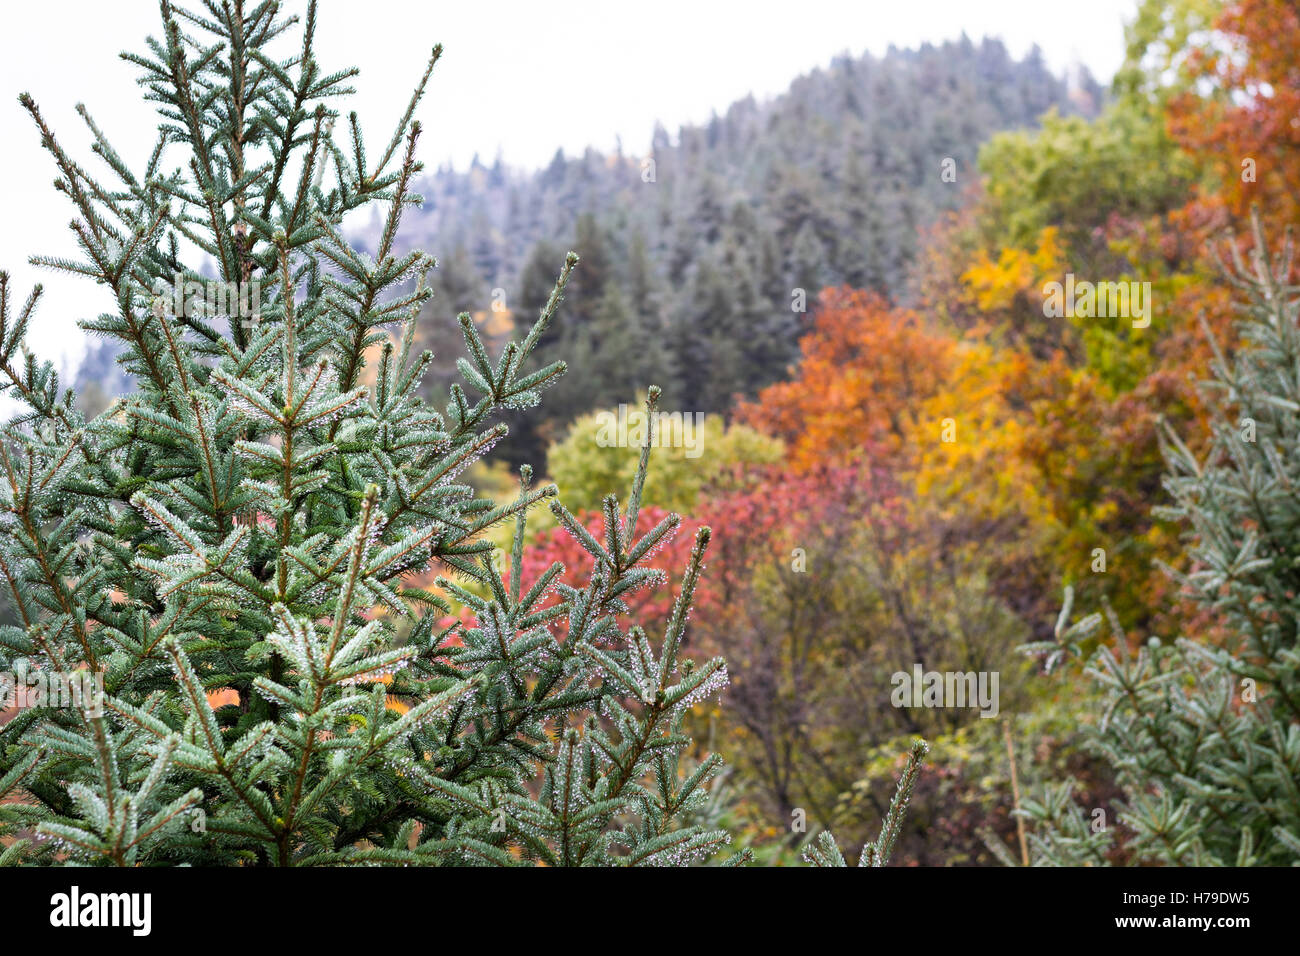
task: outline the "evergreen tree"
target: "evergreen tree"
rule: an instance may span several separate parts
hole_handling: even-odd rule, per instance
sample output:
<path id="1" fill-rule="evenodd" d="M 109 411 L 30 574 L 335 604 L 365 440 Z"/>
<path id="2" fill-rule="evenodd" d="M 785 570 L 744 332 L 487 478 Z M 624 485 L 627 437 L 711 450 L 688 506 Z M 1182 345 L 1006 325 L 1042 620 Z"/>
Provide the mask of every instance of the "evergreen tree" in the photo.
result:
<path id="1" fill-rule="evenodd" d="M 1154 638 L 1133 652 L 1113 613 L 1109 615 L 1116 643 L 1084 653 L 1106 621 L 1096 612 L 1070 625 L 1071 593 L 1067 592 L 1055 642 L 1029 648 L 1048 655 L 1048 666 L 1081 656 L 1105 695 L 1105 708 L 1087 743 L 1109 763 L 1124 793 L 1117 820 L 1098 828 L 1094 811 L 1071 800 L 1074 781 L 1047 786 L 1023 804 L 1023 814 L 1035 824 L 1030 840 L 1037 862 L 1064 865 L 1103 864 L 1120 860 L 1139 865 L 1295 865 L 1300 862 L 1300 650 L 1297 646 L 1300 599 L 1300 503 L 1295 494 L 1300 471 L 1300 288 L 1287 282 L 1293 266 L 1291 244 L 1271 263 L 1257 222 L 1249 267 L 1234 247 L 1229 279 L 1244 296 L 1243 345 L 1231 363 L 1218 350 L 1211 383 L 1220 401 L 1208 453 L 1200 459 L 1171 431 L 1167 434 L 1165 486 L 1175 503 L 1164 511 L 1189 526 L 1191 571 L 1175 576 L 1187 594 L 1221 625 L 1201 638 L 1164 643 Z"/>
<path id="2" fill-rule="evenodd" d="M 820 290 L 831 283 L 826 264 L 827 258 L 825 249 L 811 222 L 805 222 L 796 234 L 789 252 L 790 289 L 799 288 L 804 289 L 809 303 L 813 301 Z"/>
<path id="3" fill-rule="evenodd" d="M 81 259 L 39 261 L 93 279 L 113 293 L 116 309 L 82 326 L 120 342 L 139 390 L 88 422 L 49 365 L 19 356 L 40 289 L 17 308 L 0 276 L 0 373 L 28 410 L 0 436 L 0 566 L 20 623 L 0 628 L 2 669 L 100 675 L 104 692 L 70 706 L 28 706 L 0 730 L 0 836 L 15 837 L 0 862 L 154 864 L 494 863 L 643 865 L 686 861 L 713 853 L 728 835 L 688 821 L 719 764 L 714 755 L 681 773 L 684 711 L 727 683 L 723 661 L 692 662 L 681 651 L 710 531 L 700 531 L 661 643 L 622 617 L 624 595 L 663 583 L 642 561 L 679 526 L 675 515 L 648 529 L 637 523 L 650 446 L 647 442 L 626 506 L 606 496 L 604 540 L 594 538 L 523 467 L 517 499 L 499 508 L 455 478 L 507 434 L 496 413 L 529 407 L 565 371 L 562 362 L 527 371 L 534 348 L 551 324 L 577 258 L 570 253 L 537 322 L 492 361 L 468 314 L 458 318 L 468 352 L 443 414 L 424 404 L 416 390 L 431 356 L 413 354 L 416 315 L 431 293 L 419 280 L 433 263 L 423 252 L 395 253 L 394 240 L 417 173 L 415 110 L 440 52 L 436 48 L 393 137 L 378 150 L 367 149 L 354 114 L 342 118 L 325 104 L 345 92 L 353 71 L 326 72 L 314 57 L 317 4 L 309 2 L 296 56 L 272 52 L 294 23 L 276 4 L 208 3 L 194 13 L 161 1 L 163 33 L 143 54 L 127 54 L 164 116 L 156 149 L 144 172 L 131 171 L 82 111 L 117 183 L 102 184 L 66 152 L 29 96 L 22 98 L 59 170 L 58 187 L 74 202 Z M 201 281 L 181 255 L 188 243 L 214 259 L 221 282 L 255 284 L 261 310 L 231 318 L 197 299 L 174 311 L 155 290 L 175 276 Z M 558 563 L 533 582 L 521 579 L 527 512 L 544 500 L 592 556 L 592 568 L 576 579 Z M 373 257 L 354 250 L 339 232 L 344 215 L 375 202 L 386 211 Z M 509 567 L 502 573 L 481 531 L 512 518 L 516 527 Z M 403 575 L 436 561 L 448 571 L 437 594 L 404 585 Z M 473 613 L 473 626 L 443 626 L 454 597 Z"/>
<path id="4" fill-rule="evenodd" d="M 885 815 L 877 839 L 865 845 L 859 856 L 857 865 L 861 867 L 881 867 L 887 865 L 902 827 L 903 817 L 915 783 L 920 773 L 929 748 L 923 740 L 917 740 L 911 748 L 906 765 L 899 779 L 895 794 Z M 811 864 L 822 867 L 847 867 L 848 863 L 830 831 L 824 829 L 817 836 L 810 851 L 805 858 Z"/>

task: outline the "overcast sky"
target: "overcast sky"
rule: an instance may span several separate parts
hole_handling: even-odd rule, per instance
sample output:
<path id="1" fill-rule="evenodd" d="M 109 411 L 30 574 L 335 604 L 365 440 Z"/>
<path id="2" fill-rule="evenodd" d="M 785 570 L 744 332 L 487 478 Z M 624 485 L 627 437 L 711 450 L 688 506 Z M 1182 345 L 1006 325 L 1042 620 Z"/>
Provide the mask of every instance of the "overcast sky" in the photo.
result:
<path id="1" fill-rule="evenodd" d="M 560 147 L 574 153 L 589 145 L 609 149 L 620 136 L 626 152 L 645 150 L 657 119 L 673 132 L 683 123 L 701 121 L 751 92 L 761 98 L 780 93 L 792 79 L 844 53 L 884 52 L 890 44 L 905 47 L 957 37 L 999 35 L 1017 56 L 1037 42 L 1053 70 L 1083 62 L 1103 83 L 1109 80 L 1123 55 L 1123 23 L 1134 15 L 1137 0 L 796 0 L 665 0 L 643 4 L 588 0 L 493 0 L 489 2 L 426 0 L 321 0 L 317 51 L 324 68 L 361 67 L 354 104 L 372 138 L 386 141 L 434 42 L 446 48 L 418 117 L 426 124 L 420 153 L 430 167 L 449 160 L 461 168 L 477 153 L 488 163 L 499 152 L 511 166 L 538 167 Z M 72 276 L 40 274 L 25 262 L 29 254 L 75 255 L 68 202 L 52 189 L 53 169 L 16 97 L 24 89 L 35 97 L 56 133 L 77 156 L 92 159 L 74 104 L 82 101 L 130 165 L 141 169 L 154 140 L 154 117 L 135 85 L 136 68 L 116 57 L 121 49 L 141 49 L 144 35 L 158 32 L 158 5 L 151 0 L 48 0 L 6 8 L 0 59 L 0 267 L 11 272 L 20 298 L 38 280 L 48 289 L 30 340 L 40 355 L 73 369 L 81 350 L 76 321 L 110 309 L 108 293 Z"/>

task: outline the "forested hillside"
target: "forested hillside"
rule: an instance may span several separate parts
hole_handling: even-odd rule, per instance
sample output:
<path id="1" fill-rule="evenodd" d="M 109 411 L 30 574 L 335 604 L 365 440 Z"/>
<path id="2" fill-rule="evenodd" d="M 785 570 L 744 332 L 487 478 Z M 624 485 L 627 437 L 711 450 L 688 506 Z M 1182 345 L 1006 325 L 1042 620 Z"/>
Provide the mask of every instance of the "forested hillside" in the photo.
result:
<path id="1" fill-rule="evenodd" d="M 587 150 L 578 158 L 557 154 L 543 171 L 514 170 L 499 158 L 490 167 L 477 160 L 465 171 L 442 167 L 416 184 L 426 203 L 405 215 L 398 248 L 427 250 L 439 261 L 427 279 L 436 293 L 423 315 L 420 344 L 436 353 L 423 394 L 440 396 L 454 377 L 460 337 L 455 315 L 473 313 L 489 343 L 501 342 L 519 320 L 542 309 L 565 249 L 581 249 L 582 265 L 569 289 L 562 319 L 541 345 L 541 355 L 592 370 L 581 379 L 561 380 L 544 407 L 518 417 L 505 455 L 514 462 L 543 461 L 546 449 L 580 413 L 632 399 L 624 383 L 660 384 L 667 408 L 726 413 L 736 394 L 749 396 L 787 374 L 819 289 L 840 283 L 901 297 L 922 236 L 941 216 L 969 199 L 978 149 L 995 131 L 1035 127 L 1045 112 L 1094 114 L 1104 94 L 1085 69 L 1070 83 L 1049 71 L 1036 48 L 1021 60 L 1013 57 L 999 39 L 956 42 L 842 58 L 797 79 L 787 92 L 769 102 L 738 100 L 705 124 L 655 130 L 646 154 Z M 76 382 L 90 409 L 130 386 L 115 365 L 113 343 L 92 341 Z M 377 218 L 359 226 L 356 242 L 373 251 L 382 225 Z M 806 291 L 806 311 L 794 300 L 796 288 Z"/>
<path id="2" fill-rule="evenodd" d="M 702 125 L 655 131 L 649 154 L 585 152 L 580 158 L 557 154 L 546 169 L 532 174 L 477 162 L 465 172 L 443 168 L 417 185 L 426 205 L 405 218 L 400 244 L 433 252 L 440 264 L 429 277 L 436 293 L 420 329 L 436 358 L 424 388 L 441 395 L 455 375 L 458 312 L 475 313 L 488 337 L 508 335 L 511 315 L 526 320 L 541 311 L 566 248 L 578 249 L 583 261 L 568 292 L 563 317 L 541 349 L 546 360 L 561 358 L 588 373 L 559 382 L 544 407 L 512 424 L 509 458 L 540 462 L 547 446 L 577 414 L 633 399 L 626 382 L 663 386 L 665 408 L 726 413 L 736 393 L 749 395 L 785 375 L 797 357 L 806 314 L 794 311 L 793 289 L 806 289 L 809 312 L 819 288 L 842 284 L 899 295 L 924 230 L 969 197 L 978 147 L 998 130 L 1035 126 L 1047 110 L 1092 111 L 1102 92 L 1085 72 L 1071 89 L 1049 71 L 1036 51 L 1017 61 L 999 40 L 963 41 L 838 60 L 795 81 L 787 93 L 766 104 L 743 99 Z M 362 242 L 374 246 L 380 227 L 376 219 Z M 956 182 L 943 178 L 943 160 L 952 159 Z"/>

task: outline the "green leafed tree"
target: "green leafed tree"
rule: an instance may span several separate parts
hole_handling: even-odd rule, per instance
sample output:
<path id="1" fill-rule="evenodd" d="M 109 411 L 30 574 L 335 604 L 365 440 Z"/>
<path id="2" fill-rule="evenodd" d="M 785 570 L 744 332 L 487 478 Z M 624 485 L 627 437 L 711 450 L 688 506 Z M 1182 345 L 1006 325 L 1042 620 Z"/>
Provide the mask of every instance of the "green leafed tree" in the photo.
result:
<path id="1" fill-rule="evenodd" d="M 1197 620 L 1207 632 L 1165 644 L 1154 638 L 1134 651 L 1114 614 L 1109 619 L 1115 642 L 1096 644 L 1106 617 L 1095 613 L 1071 624 L 1069 594 L 1058 624 L 1056 641 L 1030 647 L 1053 663 L 1080 658 L 1104 695 L 1104 706 L 1087 731 L 1088 745 L 1108 763 L 1124 793 L 1113 820 L 1072 798 L 1073 780 L 1043 787 L 1021 806 L 1031 823 L 1030 844 L 1036 863 L 1059 865 L 1295 865 L 1300 862 L 1300 575 L 1300 306 L 1300 288 L 1289 282 L 1293 267 L 1291 244 L 1270 260 L 1257 222 L 1252 256 L 1246 262 L 1235 247 L 1227 278 L 1243 296 L 1242 346 L 1231 360 L 1218 352 L 1211 383 L 1219 412 L 1208 452 L 1198 457 L 1170 430 L 1166 441 L 1168 516 L 1184 521 L 1189 533 L 1189 572 L 1175 576 L 1202 614 Z"/>
<path id="2" fill-rule="evenodd" d="M 660 446 L 656 454 L 656 468 L 647 480 L 651 500 L 663 507 L 689 514 L 696 509 L 703 491 L 722 482 L 730 472 L 775 464 L 784 452 L 781 441 L 742 424 L 726 425 L 721 416 L 686 412 L 662 413 L 654 432 Z M 636 464 L 619 442 L 639 444 L 648 424 L 639 409 L 624 407 L 594 411 L 575 420 L 562 440 L 551 445 L 547 453 L 549 475 L 569 500 L 598 501 L 612 489 L 625 486 L 633 479 Z"/>

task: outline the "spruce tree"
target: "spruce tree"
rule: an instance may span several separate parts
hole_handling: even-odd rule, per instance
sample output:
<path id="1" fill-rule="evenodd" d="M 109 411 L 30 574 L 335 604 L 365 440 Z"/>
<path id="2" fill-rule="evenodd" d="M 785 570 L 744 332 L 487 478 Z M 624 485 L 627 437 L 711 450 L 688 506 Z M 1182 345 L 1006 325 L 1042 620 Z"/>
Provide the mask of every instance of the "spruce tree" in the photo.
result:
<path id="1" fill-rule="evenodd" d="M 530 369 L 530 356 L 552 322 L 577 257 L 568 255 L 538 320 L 492 359 L 468 314 L 458 317 L 467 352 L 442 413 L 420 400 L 417 387 L 432 358 L 411 349 L 432 257 L 393 246 L 418 173 L 416 109 L 441 50 L 436 47 L 391 138 L 374 150 L 355 117 L 334 109 L 356 71 L 322 68 L 313 46 L 318 4 L 310 2 L 301 24 L 276 2 L 206 1 L 194 12 L 161 0 L 162 36 L 128 59 L 162 116 L 158 140 L 144 171 L 131 170 L 83 108 L 110 183 L 67 154 L 30 96 L 21 97 L 58 169 L 58 187 L 73 202 L 79 258 L 34 261 L 91 279 L 111 292 L 115 309 L 81 325 L 118 342 L 139 389 L 90 421 L 23 344 L 40 288 L 20 304 L 0 277 L 0 376 L 26 408 L 0 435 L 0 567 L 19 621 L 0 629 L 0 669 L 100 675 L 104 692 L 73 706 L 26 706 L 0 730 L 0 835 L 15 837 L 0 862 L 143 864 L 517 863 L 638 865 L 688 861 L 714 852 L 728 836 L 688 821 L 721 761 L 709 755 L 682 773 L 685 710 L 726 683 L 724 661 L 691 662 L 681 650 L 710 532 L 699 532 L 662 642 L 621 616 L 628 593 L 664 583 L 643 561 L 679 527 L 675 515 L 650 528 L 638 521 L 649 443 L 627 500 L 604 499 L 605 535 L 598 541 L 522 467 L 517 498 L 497 507 L 456 477 L 507 435 L 498 414 L 530 407 L 566 369 L 562 361 Z M 545 502 L 592 556 L 589 570 L 553 566 L 534 581 L 520 576 L 529 510 Z M 341 230 L 345 216 L 372 203 L 383 211 L 383 233 L 372 256 L 353 249 Z M 480 533 L 500 521 L 514 521 L 513 551 L 504 570 Z M 215 285 L 249 288 L 254 314 L 207 294 Z M 438 592 L 412 587 L 407 572 L 442 566 Z M 473 612 L 470 625 L 446 624 L 453 600 Z M 176 277 L 205 293 L 169 302 Z"/>
<path id="2" fill-rule="evenodd" d="M 1115 614 L 1094 613 L 1072 624 L 1069 591 L 1053 642 L 1030 646 L 1053 666 L 1070 659 L 1082 660 L 1104 695 L 1104 709 L 1088 729 L 1086 744 L 1107 761 L 1124 793 L 1114 821 L 1073 800 L 1074 781 L 1047 785 L 1022 803 L 1022 813 L 1034 824 L 1029 838 L 1036 863 L 1062 865 L 1294 865 L 1300 862 L 1300 576 L 1300 287 L 1289 283 L 1293 264 L 1290 243 L 1270 262 L 1257 220 L 1249 264 L 1232 244 L 1233 262 L 1225 274 L 1242 298 L 1241 346 L 1230 362 L 1217 347 L 1211 385 L 1216 416 L 1207 453 L 1199 457 L 1170 429 L 1166 436 L 1166 489 L 1174 503 L 1161 511 L 1184 522 L 1189 534 L 1188 571 L 1174 576 L 1206 619 L 1219 623 L 1211 632 L 1164 643 L 1154 637 L 1134 651 Z M 1115 645 L 1096 642 L 1108 618 Z"/>

